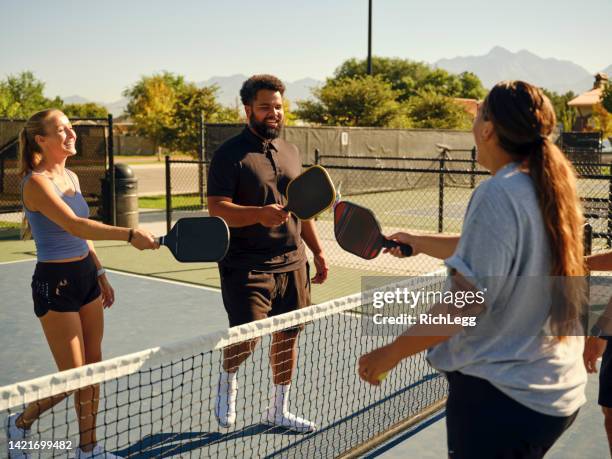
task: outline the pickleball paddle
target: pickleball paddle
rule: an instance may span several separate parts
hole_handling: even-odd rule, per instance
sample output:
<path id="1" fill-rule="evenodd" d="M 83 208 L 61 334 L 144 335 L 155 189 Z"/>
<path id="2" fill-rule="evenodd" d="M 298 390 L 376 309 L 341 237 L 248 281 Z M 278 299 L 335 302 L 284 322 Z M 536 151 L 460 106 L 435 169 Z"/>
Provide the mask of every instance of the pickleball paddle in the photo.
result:
<path id="1" fill-rule="evenodd" d="M 224 220 L 218 217 L 192 217 L 188 218 L 182 218 L 177 221 L 167 235 L 159 238 L 159 243 L 168 247 L 171 252 L 176 259 L 181 262 L 214 262 L 222 260 L 226 255 L 229 245 L 229 230 L 227 225 Z"/>
<path id="2" fill-rule="evenodd" d="M 375 258 L 380 252 L 384 248 L 400 247 L 402 252 L 405 256 L 409 256 L 413 253 L 411 246 L 386 239 L 382 234 L 380 225 L 371 210 L 353 203 L 346 201 L 339 201 L 334 208 L 334 231 L 336 239 L 340 246 L 345 250 L 362 258 L 369 260 Z"/>

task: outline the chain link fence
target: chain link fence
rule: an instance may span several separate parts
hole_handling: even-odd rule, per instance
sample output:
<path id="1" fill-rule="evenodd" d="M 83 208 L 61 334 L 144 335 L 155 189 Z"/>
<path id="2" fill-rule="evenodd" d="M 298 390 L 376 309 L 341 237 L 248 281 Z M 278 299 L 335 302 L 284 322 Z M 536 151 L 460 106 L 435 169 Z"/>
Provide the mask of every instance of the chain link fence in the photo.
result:
<path id="1" fill-rule="evenodd" d="M 459 234 L 470 197 L 476 187 L 491 174 L 476 163 L 474 150 L 454 152 L 443 149 L 438 158 L 353 156 L 315 154 L 315 163 L 326 168 L 342 198 L 373 210 L 385 234 L 389 235 L 398 231 Z M 351 275 L 415 275 L 431 272 L 441 267 L 441 262 L 424 255 L 400 259 L 382 255 L 371 261 L 366 261 L 345 252 L 335 242 L 332 212 L 326 211 L 318 217 L 316 223 L 319 235 L 330 263 Z M 580 163 L 575 165 L 581 172 L 578 181 L 578 189 L 586 218 L 593 231 L 593 250 L 598 251 L 610 247 L 612 240 L 612 178 L 609 165 L 594 163 Z M 208 163 L 201 161 L 178 161 L 167 158 L 166 163 L 166 180 L 167 224 L 169 229 L 176 219 L 194 212 L 205 212 L 205 182 Z"/>
<path id="2" fill-rule="evenodd" d="M 89 205 L 91 217 L 101 219 L 102 213 L 102 181 L 113 161 L 112 132 L 112 116 L 108 118 L 76 119 L 71 120 L 77 135 L 76 148 L 78 153 L 67 161 L 67 167 L 78 175 L 82 193 Z M 19 133 L 25 124 L 26 120 L 0 119 L 0 239 L 18 239 L 22 217 L 20 164 L 18 152 L 19 144 L 18 139 Z"/>

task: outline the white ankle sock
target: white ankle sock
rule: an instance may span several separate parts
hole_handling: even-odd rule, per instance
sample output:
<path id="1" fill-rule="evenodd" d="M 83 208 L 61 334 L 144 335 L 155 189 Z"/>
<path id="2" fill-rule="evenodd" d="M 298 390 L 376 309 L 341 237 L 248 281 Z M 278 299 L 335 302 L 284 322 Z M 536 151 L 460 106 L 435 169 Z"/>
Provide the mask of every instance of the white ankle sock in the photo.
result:
<path id="1" fill-rule="evenodd" d="M 270 409 L 270 414 L 277 415 L 282 415 L 288 411 L 288 406 L 289 392 L 291 384 L 282 385 L 278 385 L 274 384 L 272 388 L 271 397 Z"/>
<path id="2" fill-rule="evenodd" d="M 228 386 L 228 385 L 233 388 L 236 387 L 237 383 L 237 372 L 232 372 L 234 373 L 227 372 L 223 369 L 221 370 L 220 381 L 220 385 L 223 386 Z"/>

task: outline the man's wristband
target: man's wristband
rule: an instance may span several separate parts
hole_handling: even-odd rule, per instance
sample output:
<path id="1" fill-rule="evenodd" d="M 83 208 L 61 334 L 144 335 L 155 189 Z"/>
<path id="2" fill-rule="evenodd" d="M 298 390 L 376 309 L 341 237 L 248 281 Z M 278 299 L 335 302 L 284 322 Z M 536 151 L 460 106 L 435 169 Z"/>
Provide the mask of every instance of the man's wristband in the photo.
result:
<path id="1" fill-rule="evenodd" d="M 101 267 L 103 268 L 98 269 L 97 272 L 97 277 L 99 277 L 105 274 L 106 272 L 105 268 Z"/>
<path id="2" fill-rule="evenodd" d="M 128 237 L 127 242 L 130 243 L 133 237 L 133 231 L 134 233 L 133 229 L 130 228 L 129 230 L 129 234 Z"/>

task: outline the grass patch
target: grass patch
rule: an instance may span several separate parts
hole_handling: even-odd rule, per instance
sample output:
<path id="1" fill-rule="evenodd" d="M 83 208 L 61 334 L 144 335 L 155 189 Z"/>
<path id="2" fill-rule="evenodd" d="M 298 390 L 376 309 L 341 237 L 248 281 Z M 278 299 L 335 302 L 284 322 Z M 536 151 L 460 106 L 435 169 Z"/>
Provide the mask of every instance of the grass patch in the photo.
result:
<path id="1" fill-rule="evenodd" d="M 0 240 L 19 240 L 20 238 L 21 223 L 13 222 L 0 222 Z"/>
<path id="2" fill-rule="evenodd" d="M 192 210 L 205 208 L 206 201 L 204 199 L 204 206 L 199 195 L 173 195 L 171 201 L 173 210 Z M 139 197 L 139 208 L 150 209 L 155 209 L 166 210 L 166 200 L 165 196 L 148 196 L 146 197 Z"/>

